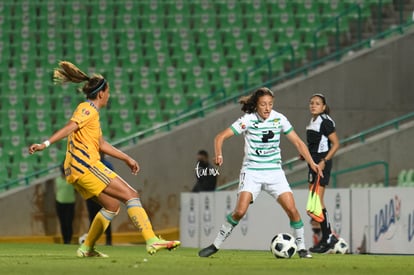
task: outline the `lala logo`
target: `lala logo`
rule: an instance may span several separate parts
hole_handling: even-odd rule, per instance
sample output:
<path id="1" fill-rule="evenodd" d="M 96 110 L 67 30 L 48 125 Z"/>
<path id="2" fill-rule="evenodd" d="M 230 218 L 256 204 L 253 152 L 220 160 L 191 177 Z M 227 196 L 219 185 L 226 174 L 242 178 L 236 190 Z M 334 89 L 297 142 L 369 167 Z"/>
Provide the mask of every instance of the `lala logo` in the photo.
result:
<path id="1" fill-rule="evenodd" d="M 392 199 L 390 199 L 389 203 L 384 206 L 384 208 L 379 210 L 378 214 L 375 215 L 374 234 L 375 241 L 378 241 L 382 234 L 387 241 L 393 238 L 397 231 L 396 223 L 400 218 L 401 205 L 401 201 L 397 195 Z"/>

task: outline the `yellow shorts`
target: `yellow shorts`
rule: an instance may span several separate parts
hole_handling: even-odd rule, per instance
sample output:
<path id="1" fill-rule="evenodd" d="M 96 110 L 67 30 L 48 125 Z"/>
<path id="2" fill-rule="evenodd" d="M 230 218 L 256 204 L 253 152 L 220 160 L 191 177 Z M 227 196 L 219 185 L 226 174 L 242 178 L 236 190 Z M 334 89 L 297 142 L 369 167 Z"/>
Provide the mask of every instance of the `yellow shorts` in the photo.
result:
<path id="1" fill-rule="evenodd" d="M 97 196 L 105 189 L 112 179 L 116 178 L 118 175 L 110 169 L 105 166 L 100 160 L 91 167 L 89 171 L 77 179 L 73 184 L 74 187 L 80 194 L 84 199 L 88 199 L 92 197 Z"/>

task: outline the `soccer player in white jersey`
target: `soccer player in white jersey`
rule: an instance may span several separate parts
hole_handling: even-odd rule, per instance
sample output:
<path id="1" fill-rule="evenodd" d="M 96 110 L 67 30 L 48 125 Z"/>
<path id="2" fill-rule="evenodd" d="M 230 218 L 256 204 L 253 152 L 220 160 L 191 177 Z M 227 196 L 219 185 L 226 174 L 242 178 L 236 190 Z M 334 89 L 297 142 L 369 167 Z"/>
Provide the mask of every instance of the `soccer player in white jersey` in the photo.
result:
<path id="1" fill-rule="evenodd" d="M 297 244 L 299 258 L 313 258 L 305 247 L 304 232 L 304 226 L 300 215 L 296 207 L 292 191 L 281 167 L 281 158 L 279 145 L 281 133 L 285 135 L 289 141 L 293 144 L 315 172 L 320 173 L 318 165 L 313 161 L 305 143 L 298 136 L 290 123 L 284 115 L 273 110 L 274 94 L 269 88 L 260 88 L 252 94 L 241 98 L 242 111 L 246 113 L 229 127 L 217 135 L 214 142 L 215 150 L 215 163 L 220 166 L 223 164 L 222 145 L 225 140 L 235 135 L 244 134 L 245 144 L 245 154 L 241 170 L 240 177 L 237 202 L 234 211 L 228 215 L 213 244 L 199 251 L 199 257 L 208 257 L 217 252 L 222 244 L 230 235 L 233 229 L 243 217 L 247 211 L 250 204 L 254 202 L 262 189 L 275 198 L 285 211 L 290 220 L 290 225 L 293 229 Z"/>

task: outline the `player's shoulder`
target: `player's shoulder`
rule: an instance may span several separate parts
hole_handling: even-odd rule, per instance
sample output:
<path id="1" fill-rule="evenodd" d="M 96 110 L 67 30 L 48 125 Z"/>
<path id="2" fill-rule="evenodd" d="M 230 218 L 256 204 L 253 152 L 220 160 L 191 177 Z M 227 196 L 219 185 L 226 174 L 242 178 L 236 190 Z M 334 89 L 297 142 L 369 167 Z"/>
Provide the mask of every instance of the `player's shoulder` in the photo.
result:
<path id="1" fill-rule="evenodd" d="M 321 118 L 323 122 L 330 122 L 334 123 L 334 120 L 327 114 L 324 113 L 319 116 Z"/>
<path id="2" fill-rule="evenodd" d="M 270 114 L 269 118 L 274 119 L 282 119 L 287 120 L 287 117 L 283 114 L 275 110 L 272 110 Z"/>

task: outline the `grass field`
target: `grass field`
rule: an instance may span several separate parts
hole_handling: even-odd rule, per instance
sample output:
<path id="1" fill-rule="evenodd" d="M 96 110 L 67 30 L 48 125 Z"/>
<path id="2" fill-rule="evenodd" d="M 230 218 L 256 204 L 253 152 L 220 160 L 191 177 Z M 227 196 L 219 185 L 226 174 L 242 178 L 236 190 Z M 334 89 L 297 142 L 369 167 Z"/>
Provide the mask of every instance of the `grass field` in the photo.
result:
<path id="1" fill-rule="evenodd" d="M 4 275 L 15 274 L 45 275 L 50 274 L 109 274 L 113 275 L 138 274 L 166 274 L 170 275 L 179 274 L 211 275 L 228 274 L 247 274 L 251 275 L 264 274 L 281 274 L 285 275 L 292 274 L 332 274 L 336 275 L 345 274 L 374 274 L 378 275 L 387 274 L 414 274 L 414 256 L 355 255 L 314 255 L 314 259 L 300 259 L 296 256 L 291 259 L 276 259 L 268 251 L 246 251 L 224 250 L 210 258 L 198 258 L 196 249 L 180 248 L 175 251 L 163 251 L 153 256 L 146 255 L 145 246 L 125 246 L 99 247 L 102 252 L 109 254 L 110 258 L 76 258 L 77 245 L 41 244 L 6 244 L 0 244 L 0 274 Z"/>

